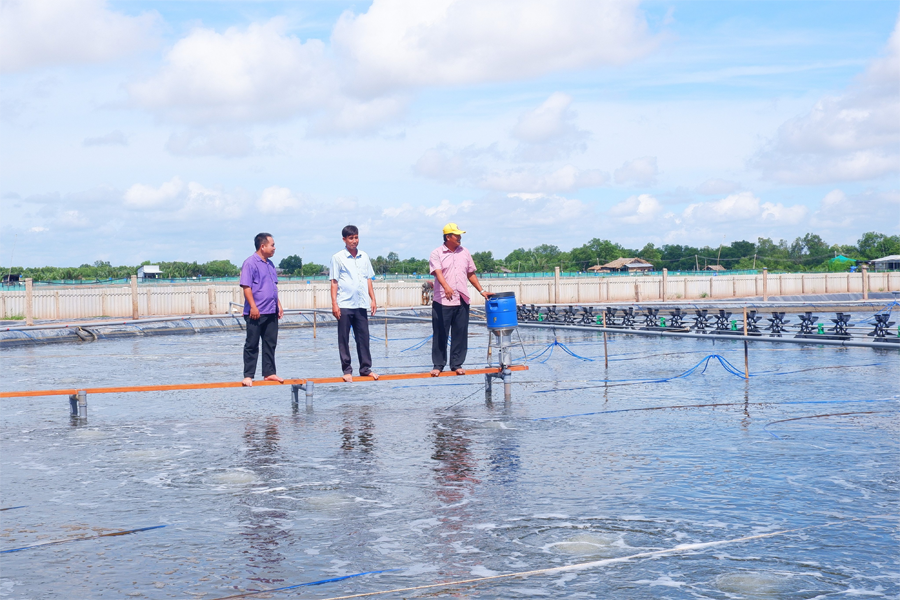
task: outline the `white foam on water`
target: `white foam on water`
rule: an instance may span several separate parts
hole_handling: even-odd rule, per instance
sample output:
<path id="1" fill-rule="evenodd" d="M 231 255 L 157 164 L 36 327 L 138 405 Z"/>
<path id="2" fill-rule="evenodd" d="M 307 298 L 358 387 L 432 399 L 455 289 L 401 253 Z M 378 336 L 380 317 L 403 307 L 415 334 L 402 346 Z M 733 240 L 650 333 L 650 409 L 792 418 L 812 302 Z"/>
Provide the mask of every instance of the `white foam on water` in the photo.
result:
<path id="1" fill-rule="evenodd" d="M 109 436 L 106 431 L 95 429 L 80 429 L 73 432 L 76 437 L 88 439 L 97 439 Z"/>
<path id="2" fill-rule="evenodd" d="M 240 470 L 231 470 L 210 475 L 209 478 L 212 482 L 220 484 L 237 485 L 243 485 L 253 483 L 258 481 L 258 476 L 251 472 Z"/>
<path id="3" fill-rule="evenodd" d="M 6 597 L 12 593 L 15 585 L 22 585 L 21 583 L 7 579 L 1 582 L 0 583 L 0 597 Z"/>
<path id="4" fill-rule="evenodd" d="M 485 421 L 480 425 L 486 429 L 493 429 L 512 430 L 516 428 L 509 427 L 505 422 L 501 421 Z"/>
<path id="5" fill-rule="evenodd" d="M 149 461 L 158 460 L 163 460 L 172 458 L 178 454 L 177 452 L 171 449 L 148 449 L 144 450 L 138 450 L 126 451 L 119 453 L 123 458 L 133 460 L 145 460 Z"/>
<path id="6" fill-rule="evenodd" d="M 865 590 L 854 588 L 850 588 L 842 593 L 848 596 L 884 596 L 883 589 L 881 586 L 875 586 L 878 588 L 875 590 Z"/>
<path id="7" fill-rule="evenodd" d="M 773 573 L 747 571 L 749 572 L 734 573 L 722 575 L 716 578 L 716 585 L 718 589 L 724 592 L 738 595 L 745 598 L 778 598 L 788 589 L 787 583 L 788 579 L 785 575 Z"/>
<path id="8" fill-rule="evenodd" d="M 634 582 L 637 584 L 642 584 L 652 586 L 650 587 L 656 586 L 673 587 L 677 588 L 687 584 L 683 582 L 673 580 L 670 575 L 665 575 L 653 580 L 641 580 Z"/>
<path id="9" fill-rule="evenodd" d="M 310 508 L 320 510 L 329 510 L 338 509 L 352 504 L 352 499 L 338 494 L 327 494 L 329 495 L 316 496 L 304 498 L 304 503 Z"/>
<path id="10" fill-rule="evenodd" d="M 470 569 L 471 576 L 479 577 L 487 577 L 494 576 L 500 574 L 500 573 L 487 568 L 482 565 L 477 565 Z"/>
<path id="11" fill-rule="evenodd" d="M 620 537 L 613 534 L 594 534 L 586 533 L 576 535 L 561 541 L 548 544 L 543 547 L 543 549 L 573 555 L 598 556 L 610 556 L 616 553 L 616 549 L 621 548 L 623 545 Z"/>

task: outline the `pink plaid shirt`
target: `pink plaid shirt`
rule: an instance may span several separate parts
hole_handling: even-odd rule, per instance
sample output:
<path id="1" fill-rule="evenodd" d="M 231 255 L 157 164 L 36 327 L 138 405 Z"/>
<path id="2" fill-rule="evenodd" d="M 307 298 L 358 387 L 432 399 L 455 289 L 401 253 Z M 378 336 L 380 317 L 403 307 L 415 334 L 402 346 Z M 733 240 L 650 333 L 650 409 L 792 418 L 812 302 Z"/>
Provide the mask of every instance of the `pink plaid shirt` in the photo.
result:
<path id="1" fill-rule="evenodd" d="M 459 245 L 456 250 L 451 252 L 445 244 L 432 251 L 429 260 L 430 271 L 433 275 L 437 269 L 441 270 L 445 280 L 455 292 L 451 300 L 446 298 L 443 288 L 435 277 L 434 286 L 434 301 L 446 306 L 459 306 L 461 297 L 466 303 L 470 303 L 468 292 L 468 275 L 477 271 L 473 260 L 468 250 Z"/>

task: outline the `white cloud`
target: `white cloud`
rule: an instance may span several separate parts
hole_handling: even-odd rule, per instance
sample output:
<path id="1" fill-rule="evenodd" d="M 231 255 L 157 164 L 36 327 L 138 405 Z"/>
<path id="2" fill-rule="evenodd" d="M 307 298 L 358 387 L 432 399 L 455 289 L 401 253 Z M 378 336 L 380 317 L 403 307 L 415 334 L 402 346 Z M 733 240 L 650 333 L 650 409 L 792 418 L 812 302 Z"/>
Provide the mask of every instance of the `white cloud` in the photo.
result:
<path id="1" fill-rule="evenodd" d="M 698 186 L 697 191 L 698 193 L 706 195 L 714 195 L 729 194 L 740 189 L 741 185 L 739 183 L 717 178 L 708 179 Z"/>
<path id="2" fill-rule="evenodd" d="M 495 145 L 485 148 L 470 146 L 459 151 L 452 151 L 447 145 L 440 145 L 436 147 L 426 150 L 413 167 L 413 171 L 418 175 L 439 181 L 450 182 L 477 177 L 483 172 L 483 167 L 479 166 L 476 161 L 481 157 L 495 153 Z"/>
<path id="3" fill-rule="evenodd" d="M 895 191 L 885 192 L 868 191 L 850 196 L 840 189 L 834 189 L 823 197 L 818 208 L 812 216 L 810 223 L 812 228 L 828 232 L 852 227 L 856 227 L 858 232 L 866 230 L 897 230 L 900 226 L 900 192 Z"/>
<path id="4" fill-rule="evenodd" d="M 773 140 L 753 158 L 752 164 L 761 169 L 765 177 L 784 183 L 795 184 L 813 184 L 827 182 L 869 180 L 900 172 L 900 45 L 900 20 L 898 20 L 883 56 L 873 61 L 863 75 L 844 94 L 820 99 L 809 113 L 793 118 L 780 126 Z"/>
<path id="5" fill-rule="evenodd" d="M 143 184 L 133 184 L 125 193 L 123 198 L 125 207 L 140 210 L 154 210 L 174 205 L 185 189 L 183 181 L 177 176 L 168 182 L 162 184 L 159 188 Z"/>
<path id="6" fill-rule="evenodd" d="M 609 216 L 613 217 L 622 223 L 633 225 L 637 225 L 650 223 L 658 219 L 663 212 L 663 206 L 656 198 L 648 194 L 643 194 L 632 196 L 624 201 L 613 206 L 608 212 Z"/>
<path id="7" fill-rule="evenodd" d="M 416 174 L 443 182 L 455 182 L 471 187 L 504 192 L 541 193 L 551 194 L 607 185 L 610 175 L 598 169 L 584 169 L 568 164 L 551 171 L 543 168 L 496 168 L 488 172 L 485 163 L 490 159 L 503 159 L 503 155 L 496 150 L 496 144 L 486 147 L 470 146 L 459 151 L 453 151 L 444 145 L 429 149 L 422 155 L 412 168 Z"/>
<path id="8" fill-rule="evenodd" d="M 166 150 L 176 156 L 217 156 L 225 158 L 231 158 L 248 156 L 257 150 L 253 140 L 247 133 L 240 131 L 228 131 L 214 128 L 210 130 L 190 130 L 171 134 L 165 146 Z"/>
<path id="9" fill-rule="evenodd" d="M 264 214 L 279 214 L 289 210 L 295 210 L 301 206 L 301 201 L 293 193 L 289 188 L 275 186 L 264 189 L 257 202 L 257 208 Z"/>
<path id="10" fill-rule="evenodd" d="M 501 191 L 543 193 L 548 194 L 573 191 L 578 189 L 602 186 L 608 183 L 609 177 L 607 173 L 595 169 L 583 170 L 571 165 L 567 165 L 548 173 L 532 169 L 494 172 L 486 175 L 478 182 L 478 186 L 487 189 Z"/>
<path id="11" fill-rule="evenodd" d="M 109 10 L 104 0 L 3 0 L 0 10 L 0 64 L 4 73 L 44 67 L 115 60 L 153 44 L 156 16 L 148 13 L 133 17 Z"/>
<path id="12" fill-rule="evenodd" d="M 808 215 L 809 211 L 804 205 L 795 205 L 787 207 L 779 203 L 763 202 L 751 192 L 746 191 L 730 195 L 717 201 L 690 204 L 682 213 L 679 222 L 706 223 L 763 222 L 778 226 L 799 224 Z"/>
<path id="13" fill-rule="evenodd" d="M 365 14 L 343 13 L 333 29 L 330 49 L 321 39 L 302 40 L 288 32 L 284 18 L 219 31 L 199 26 L 174 44 L 165 57 L 165 65 L 152 77 L 126 86 L 133 104 L 172 121 L 193 124 L 281 121 L 300 116 L 309 118 L 312 135 L 370 132 L 403 115 L 409 100 L 408 93 L 416 88 L 524 78 L 559 70 L 627 62 L 647 53 L 655 46 L 636 0 L 604 3 L 582 0 L 553 4 L 532 0 L 512 4 L 498 0 L 439 0 L 412 3 L 393 0 L 375 0 Z"/>
<path id="14" fill-rule="evenodd" d="M 74 210 L 59 211 L 54 219 L 54 223 L 57 227 L 63 229 L 68 228 L 80 229 L 85 228 L 91 225 L 91 222 L 81 211 L 72 209 Z"/>
<path id="15" fill-rule="evenodd" d="M 126 145 L 128 144 L 126 136 L 120 130 L 115 130 L 105 135 L 91 138 L 85 138 L 83 141 L 83 145 L 87 147 L 89 146 L 108 145 Z"/>
<path id="16" fill-rule="evenodd" d="M 130 85 L 128 89 L 135 104 L 174 120 L 192 123 L 259 121 L 279 120 L 322 108 L 335 91 L 336 79 L 327 59 L 325 45 L 319 40 L 302 41 L 285 33 L 285 22 L 279 18 L 263 24 L 252 24 L 245 29 L 231 28 L 222 33 L 203 28 L 196 28 L 174 45 L 165 57 L 165 64 L 157 74 L 148 80 Z"/>
<path id="17" fill-rule="evenodd" d="M 576 151 L 583 152 L 586 148 L 585 141 L 589 132 L 579 130 L 574 124 L 575 114 L 570 108 L 572 97 L 560 92 L 555 92 L 540 106 L 523 114 L 512 131 L 512 136 L 522 142 L 517 152 L 520 159 L 528 161 L 544 161 L 567 156 Z"/>
<path id="18" fill-rule="evenodd" d="M 619 168 L 615 170 L 614 175 L 616 183 L 621 184 L 630 184 L 636 186 L 654 185 L 658 174 L 657 157 L 642 157 L 627 161 Z"/>
<path id="19" fill-rule="evenodd" d="M 528 0 L 512 3 L 502 0 L 433 0 L 413 3 L 396 0 L 375 0 L 366 13 L 358 15 L 348 11 L 341 16 L 331 36 L 335 52 L 351 65 L 355 87 L 362 94 L 379 95 L 386 91 L 413 87 L 455 85 L 528 78 L 556 71 L 627 62 L 645 54 L 654 47 L 654 40 L 648 35 L 646 22 L 636 0 L 617 2 L 595 2 L 591 0 L 573 0 L 561 3 Z"/>
<path id="20" fill-rule="evenodd" d="M 30 228 L 28 231 L 32 233 L 41 233 L 49 231 L 46 227 L 37 226 Z"/>

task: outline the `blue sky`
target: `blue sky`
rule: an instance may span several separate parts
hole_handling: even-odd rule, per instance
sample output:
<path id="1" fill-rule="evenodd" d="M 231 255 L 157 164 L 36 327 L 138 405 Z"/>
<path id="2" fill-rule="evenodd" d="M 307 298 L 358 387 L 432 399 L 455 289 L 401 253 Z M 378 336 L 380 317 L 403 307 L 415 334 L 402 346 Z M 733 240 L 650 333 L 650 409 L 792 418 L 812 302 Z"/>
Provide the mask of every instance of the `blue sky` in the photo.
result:
<path id="1" fill-rule="evenodd" d="M 423 257 L 439 243 L 442 224 L 452 220 L 468 231 L 463 244 L 503 256 L 515 248 L 550 243 L 567 250 L 597 236 L 638 248 L 648 242 L 700 245 L 763 237 L 790 239 L 814 231 L 833 243 L 852 243 L 866 230 L 894 234 L 900 230 L 900 39 L 897 2 L 646 2 L 443 0 L 423 2 L 145 2 L 86 0 L 4 0 L 0 25 L 0 203 L 0 262 L 26 266 L 178 260 L 244 259 L 258 230 L 275 234 L 279 257 L 292 253 L 322 264 L 340 245 L 340 227 L 351 222 L 361 228 L 362 246 L 371 253 Z"/>

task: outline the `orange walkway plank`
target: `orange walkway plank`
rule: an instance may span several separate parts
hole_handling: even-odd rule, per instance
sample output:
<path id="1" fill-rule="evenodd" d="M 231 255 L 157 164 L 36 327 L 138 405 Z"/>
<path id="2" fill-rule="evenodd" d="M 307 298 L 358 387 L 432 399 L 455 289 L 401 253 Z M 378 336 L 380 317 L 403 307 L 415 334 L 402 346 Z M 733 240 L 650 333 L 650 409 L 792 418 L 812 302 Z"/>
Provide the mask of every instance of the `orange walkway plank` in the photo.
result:
<path id="1" fill-rule="evenodd" d="M 198 389 L 237 388 L 243 387 L 240 381 L 235 382 L 221 382 L 182 384 L 135 386 L 63 389 L 59 390 L 41 390 L 0 392 L 0 398 L 70 395 L 82 390 L 89 394 L 187 390 Z M 273 386 L 297 384 L 303 384 L 309 381 L 316 384 L 339 383 L 345 383 L 341 377 L 329 377 L 325 378 L 295 379 L 285 379 L 284 383 L 265 381 L 254 382 L 254 387 L 263 386 Z M 430 373 L 389 374 L 381 375 L 379 381 L 392 381 L 418 379 L 431 379 Z M 499 372 L 498 368 L 468 369 L 465 375 L 480 375 Z M 376 381 L 371 377 L 357 376 L 352 383 Z M 524 365 L 511 365 L 509 371 L 523 371 L 529 368 Z M 452 372 L 446 371 L 441 373 L 440 377 L 459 377 Z"/>

